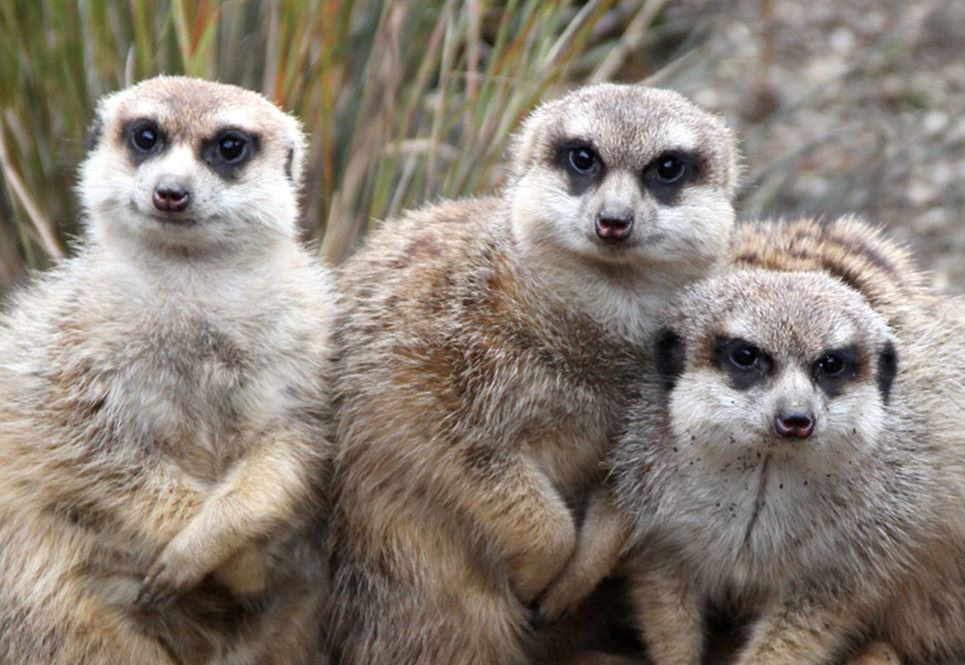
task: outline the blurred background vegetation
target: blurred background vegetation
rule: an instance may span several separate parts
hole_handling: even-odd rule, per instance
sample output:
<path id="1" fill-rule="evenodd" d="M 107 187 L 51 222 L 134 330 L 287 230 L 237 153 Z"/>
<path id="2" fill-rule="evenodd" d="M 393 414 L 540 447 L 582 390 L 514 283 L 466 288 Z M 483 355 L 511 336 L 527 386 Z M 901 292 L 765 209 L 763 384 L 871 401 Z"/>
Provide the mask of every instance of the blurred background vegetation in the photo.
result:
<path id="1" fill-rule="evenodd" d="M 238 84 L 261 92 L 303 119 L 311 144 L 304 203 L 306 235 L 319 241 L 322 255 L 334 264 L 342 259 L 368 224 L 428 199 L 472 194 L 493 188 L 508 135 L 523 114 L 564 77 L 600 77 L 601 67 L 611 67 L 605 54 L 622 39 L 622 26 L 653 18 L 660 3 L 605 0 L 574 2 L 455 0 L 427 3 L 386 0 L 271 1 L 133 0 L 129 2 L 0 0 L 0 223 L 0 284 L 11 282 L 27 267 L 41 267 L 66 252 L 71 237 L 78 233 L 78 210 L 72 186 L 95 101 L 103 94 L 158 73 L 183 73 Z"/>
<path id="2" fill-rule="evenodd" d="M 182 73 L 225 81 L 257 90 L 303 119 L 311 144 L 304 200 L 304 231 L 329 263 L 341 262 L 370 224 L 427 200 L 484 193 L 500 185 L 502 158 L 510 132 L 539 98 L 584 82 L 613 79 L 674 87 L 724 116 L 742 135 L 746 172 L 739 203 L 744 216 L 859 211 L 878 219 L 914 245 L 940 287 L 960 291 L 965 285 L 965 235 L 961 181 L 965 176 L 965 129 L 964 4 L 955 0 L 875 0 L 795 2 L 791 0 L 435 0 L 426 3 L 403 0 L 128 0 L 0 0 L 0 291 L 68 252 L 80 226 L 73 186 L 95 100 L 103 94 L 158 73 Z"/>

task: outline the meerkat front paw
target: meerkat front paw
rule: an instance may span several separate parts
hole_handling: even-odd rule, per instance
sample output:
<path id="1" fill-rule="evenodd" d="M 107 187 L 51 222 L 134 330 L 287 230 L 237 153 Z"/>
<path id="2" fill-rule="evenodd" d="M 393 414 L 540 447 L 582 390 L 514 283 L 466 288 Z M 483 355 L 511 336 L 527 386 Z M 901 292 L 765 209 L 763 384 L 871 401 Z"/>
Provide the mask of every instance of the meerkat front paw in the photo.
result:
<path id="1" fill-rule="evenodd" d="M 192 553 L 192 548 L 183 547 L 176 537 L 164 549 L 149 569 L 143 581 L 136 600 L 137 605 L 143 608 L 163 608 L 169 606 L 178 596 L 196 586 L 210 570 L 206 563 Z"/>
<path id="2" fill-rule="evenodd" d="M 601 581 L 616 568 L 627 540 L 628 532 L 622 516 L 613 506 L 606 493 L 600 492 L 592 497 L 581 527 L 575 552 L 562 571 L 539 599 L 534 621 L 553 623 L 578 607 L 592 592 Z"/>
<path id="3" fill-rule="evenodd" d="M 576 603 L 566 585 L 555 584 L 549 587 L 543 595 L 534 603 L 534 607 L 532 623 L 538 627 L 543 625 L 556 623 L 568 614 Z"/>
<path id="4" fill-rule="evenodd" d="M 558 575 L 575 550 L 577 538 L 574 524 L 568 514 L 561 514 L 552 530 L 530 536 L 531 545 L 509 558 L 510 572 L 510 581 L 517 596 L 524 605 L 530 606 Z"/>
<path id="5" fill-rule="evenodd" d="M 532 623 L 539 626 L 556 623 L 578 607 L 581 602 L 587 597 L 602 575 L 596 575 L 593 571 L 573 570 L 573 561 L 571 561 L 556 580 L 548 587 L 534 603 Z M 578 557 L 582 553 L 578 552 L 573 556 Z"/>

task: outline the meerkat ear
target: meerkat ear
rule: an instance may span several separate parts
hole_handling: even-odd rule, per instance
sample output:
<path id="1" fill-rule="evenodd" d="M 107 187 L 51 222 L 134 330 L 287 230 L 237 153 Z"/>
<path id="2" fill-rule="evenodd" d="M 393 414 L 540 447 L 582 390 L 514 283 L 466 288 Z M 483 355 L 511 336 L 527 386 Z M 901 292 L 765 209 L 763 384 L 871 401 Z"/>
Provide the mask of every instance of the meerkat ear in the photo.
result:
<path id="1" fill-rule="evenodd" d="M 289 148 L 287 152 L 285 168 L 285 172 L 287 177 L 291 180 L 293 179 L 293 168 L 294 156 L 295 148 Z"/>
<path id="2" fill-rule="evenodd" d="M 287 114 L 287 131 L 285 171 L 286 177 L 297 187 L 301 185 L 306 157 L 307 145 L 306 138 L 300 121 L 292 115 Z"/>
<path id="3" fill-rule="evenodd" d="M 685 344 L 683 339 L 672 330 L 666 328 L 658 332 L 654 349 L 656 370 L 662 380 L 665 388 L 668 392 L 673 389 L 677 379 L 683 371 L 685 362 Z"/>
<path id="4" fill-rule="evenodd" d="M 889 340 L 885 345 L 878 355 L 877 370 L 877 383 L 884 403 L 888 403 L 894 380 L 896 376 L 898 368 L 898 360 L 896 351 L 893 342 Z"/>
<path id="5" fill-rule="evenodd" d="M 103 134 L 104 124 L 99 108 L 93 119 L 88 127 L 85 142 L 85 149 L 89 152 L 95 149 L 99 144 Z"/>

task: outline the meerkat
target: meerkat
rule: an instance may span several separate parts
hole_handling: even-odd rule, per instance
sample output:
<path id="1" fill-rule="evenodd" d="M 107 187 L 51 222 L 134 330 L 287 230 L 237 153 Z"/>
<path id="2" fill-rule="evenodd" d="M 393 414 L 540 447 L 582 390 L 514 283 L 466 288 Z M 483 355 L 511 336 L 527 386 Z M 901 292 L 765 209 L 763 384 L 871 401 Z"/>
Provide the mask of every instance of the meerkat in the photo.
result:
<path id="1" fill-rule="evenodd" d="M 17 295 L 0 323 L 0 663 L 69 665 L 229 663 L 319 663 L 326 582 L 320 484 L 331 454 L 324 416 L 330 320 L 335 302 L 331 278 L 296 240 L 297 201 L 304 158 L 304 140 L 299 122 L 258 94 L 233 86 L 183 77 L 157 77 L 103 98 L 98 104 L 88 154 L 81 167 L 78 191 L 86 217 L 86 235 L 76 255 Z"/>
<path id="2" fill-rule="evenodd" d="M 928 327 L 935 316 L 947 316 L 949 302 L 937 298 L 927 286 L 908 249 L 886 237 L 879 229 L 855 215 L 829 219 L 802 218 L 786 221 L 770 220 L 738 224 L 731 239 L 728 260 L 730 268 L 756 267 L 780 271 L 815 271 L 827 273 L 859 291 L 901 337 L 914 337 L 921 326 Z M 629 534 L 625 522 L 604 490 L 591 498 L 577 550 L 564 571 L 540 599 L 540 617 L 550 624 L 574 611 L 604 577 L 619 568 Z M 854 665 L 889 664 L 898 661 L 888 644 L 872 643 L 850 662 Z M 959 302 L 954 310 L 963 310 Z"/>
<path id="3" fill-rule="evenodd" d="M 346 305 L 334 328 L 336 443 L 333 519 L 333 655 L 341 664 L 523 663 L 531 656 L 530 605 L 560 570 L 572 552 L 584 495 L 598 480 L 598 466 L 626 402 L 631 378 L 639 371 L 656 312 L 678 288 L 713 271 L 723 259 L 734 216 L 732 202 L 737 174 L 734 137 L 723 123 L 674 92 L 607 83 L 586 87 L 539 107 L 525 122 L 510 149 L 510 177 L 498 196 L 436 204 L 384 223 L 342 270 L 339 282 Z"/>
<path id="4" fill-rule="evenodd" d="M 875 310 L 882 314 L 900 337 L 914 336 L 916 327 L 927 323 L 943 305 L 927 286 L 908 249 L 883 235 L 879 229 L 858 217 L 849 215 L 825 220 L 806 217 L 785 221 L 771 220 L 739 223 L 735 226 L 727 252 L 727 269 L 756 268 L 788 272 L 822 272 L 838 279 L 861 293 Z M 606 490 L 590 501 L 585 522 L 594 526 L 582 532 L 577 556 L 572 557 L 565 571 L 544 594 L 540 601 L 541 613 L 545 621 L 552 622 L 574 609 L 619 562 L 626 535 L 616 514 L 606 498 Z"/>
<path id="5" fill-rule="evenodd" d="M 702 662 L 708 607 L 751 617 L 748 637 L 736 660 L 737 664 L 835 663 L 867 642 L 851 663 L 946 663 L 965 659 L 965 461 L 955 413 L 965 405 L 962 329 L 952 317 L 918 318 L 915 336 L 900 337 L 860 293 L 828 274 L 745 269 L 703 282 L 685 292 L 672 307 L 656 344 L 654 380 L 642 390 L 626 432 L 611 461 L 609 500 L 598 507 L 596 534 L 629 533 L 623 568 L 629 572 L 641 629 L 655 665 Z M 596 544 L 608 557 L 613 549 Z M 578 557 L 589 567 L 593 557 Z"/>

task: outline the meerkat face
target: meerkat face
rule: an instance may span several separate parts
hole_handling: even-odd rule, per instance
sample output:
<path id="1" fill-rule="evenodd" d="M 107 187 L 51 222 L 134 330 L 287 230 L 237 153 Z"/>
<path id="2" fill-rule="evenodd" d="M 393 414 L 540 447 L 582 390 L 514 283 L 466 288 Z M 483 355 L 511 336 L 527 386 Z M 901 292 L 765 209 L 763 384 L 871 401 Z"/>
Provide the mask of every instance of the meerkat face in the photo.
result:
<path id="1" fill-rule="evenodd" d="M 514 235 L 529 247 L 610 263 L 684 266 L 700 276 L 722 255 L 733 220 L 732 199 L 737 178 L 736 151 L 733 135 L 723 123 L 674 92 L 627 85 L 602 84 L 585 87 L 540 108 L 527 120 L 512 150 L 514 179 L 508 193 L 511 200 Z"/>
<path id="2" fill-rule="evenodd" d="M 687 291 L 673 307 L 672 324 L 659 335 L 656 352 L 657 366 L 667 388 L 671 426 L 678 445 L 693 446 L 695 455 L 725 463 L 743 459 L 752 463 L 764 456 L 779 457 L 802 469 L 833 466 L 853 461 L 875 447 L 886 424 L 888 400 L 897 369 L 895 346 L 886 323 L 859 294 L 824 274 L 741 271 L 722 278 L 708 280 Z"/>
<path id="3" fill-rule="evenodd" d="M 256 93 L 233 86 L 184 77 L 157 77 L 101 99 L 89 137 L 90 153 L 81 168 L 79 191 L 89 218 L 89 230 L 95 239 L 124 239 L 146 244 L 202 249 L 209 246 L 230 246 L 249 241 L 260 233 L 294 235 L 297 212 L 297 200 L 305 142 L 298 122 Z"/>

